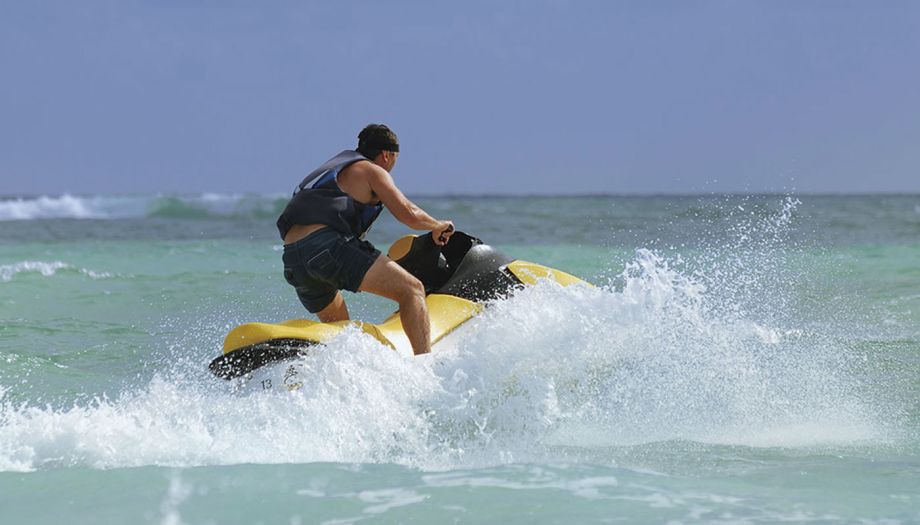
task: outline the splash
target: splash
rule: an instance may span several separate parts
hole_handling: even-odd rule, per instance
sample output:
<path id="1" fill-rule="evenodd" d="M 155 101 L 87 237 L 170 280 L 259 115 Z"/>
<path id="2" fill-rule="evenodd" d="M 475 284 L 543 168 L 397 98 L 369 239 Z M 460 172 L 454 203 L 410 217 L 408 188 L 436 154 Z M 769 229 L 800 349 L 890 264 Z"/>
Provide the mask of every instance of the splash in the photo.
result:
<path id="1" fill-rule="evenodd" d="M 384 348 L 364 334 L 349 331 L 308 363 L 313 373 L 306 377 L 302 395 L 234 396 L 222 380 L 190 381 L 186 378 L 157 375 L 147 385 L 113 399 L 99 398 L 90 403 L 62 409 L 16 406 L 6 401 L 0 409 L 0 470 L 16 470 L 81 465 L 99 468 L 152 465 L 181 466 L 255 462 L 262 463 L 330 461 L 372 463 L 426 457 L 425 413 L 417 401 L 437 385 L 429 369 Z"/>
<path id="2" fill-rule="evenodd" d="M 681 274 L 654 252 L 640 250 L 622 273 L 622 287 L 564 288 L 547 281 L 495 304 L 458 334 L 455 347 L 421 358 L 410 359 L 387 350 L 367 335 L 350 330 L 306 362 L 305 385 L 295 393 L 231 395 L 226 384 L 189 371 L 156 376 L 148 385 L 114 399 L 98 399 L 88 405 L 59 409 L 4 405 L 0 419 L 0 471 L 79 465 L 101 468 L 149 465 L 187 466 L 235 463 L 320 462 L 398 463 L 433 469 L 524 461 L 571 461 L 564 449 L 579 448 L 590 451 L 670 440 L 762 446 L 812 446 L 880 439 L 879 426 L 862 401 L 839 347 L 825 337 L 778 329 L 749 320 L 721 318 L 702 285 Z"/>
<path id="3" fill-rule="evenodd" d="M 564 290 L 549 285 L 528 289 L 495 306 L 482 316 L 460 358 L 445 364 L 441 376 L 451 378 L 448 398 L 467 415 L 447 423 L 474 421 L 477 439 L 498 442 L 499 448 L 513 453 L 523 439 L 536 448 L 550 445 L 591 447 L 622 446 L 670 440 L 683 440 L 756 446 L 803 446 L 879 439 L 878 427 L 862 403 L 858 382 L 853 381 L 845 349 L 828 337 L 768 326 L 755 321 L 721 316 L 719 306 L 710 304 L 704 286 L 679 273 L 654 253 L 641 249 L 623 273 L 624 288 Z"/>
<path id="4" fill-rule="evenodd" d="M 733 225 L 727 241 L 697 252 L 670 253 L 661 249 L 640 248 L 610 281 L 596 288 L 564 287 L 545 281 L 494 303 L 427 356 L 409 359 L 385 348 L 368 335 L 350 329 L 304 362 L 303 387 L 296 391 L 235 395 L 226 383 L 207 376 L 205 365 L 214 355 L 194 340 L 181 342 L 157 375 L 112 399 L 101 398 L 67 407 L 16 406 L 0 398 L 0 470 L 29 470 L 67 466 L 102 468 L 151 465 L 184 466 L 247 463 L 395 463 L 432 470 L 521 462 L 611 461 L 618 449 L 674 441 L 764 447 L 833 447 L 889 441 L 892 422 L 887 404 L 860 382 L 861 365 L 832 319 L 813 309 L 800 308 L 795 296 L 804 284 L 789 261 L 790 245 L 784 237 L 794 216 L 795 200 L 786 199 L 779 210 L 737 210 L 750 220 L 726 213 Z M 226 331 L 216 323 L 209 332 Z"/>

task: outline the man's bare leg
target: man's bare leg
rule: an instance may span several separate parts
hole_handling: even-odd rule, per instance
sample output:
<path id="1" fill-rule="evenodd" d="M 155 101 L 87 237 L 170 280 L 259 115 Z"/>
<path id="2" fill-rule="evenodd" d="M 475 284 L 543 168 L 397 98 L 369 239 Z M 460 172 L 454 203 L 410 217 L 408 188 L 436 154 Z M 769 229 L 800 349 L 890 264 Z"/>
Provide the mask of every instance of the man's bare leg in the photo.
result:
<path id="1" fill-rule="evenodd" d="M 341 292 L 337 292 L 333 301 L 322 310 L 316 313 L 320 320 L 322 322 L 326 323 L 338 321 L 349 320 L 349 314 L 343 297 Z"/>
<path id="2" fill-rule="evenodd" d="M 399 303 L 400 315 L 403 327 L 412 345 L 414 354 L 418 355 L 430 352 L 430 323 L 424 291 L 424 287 L 420 281 L 385 255 L 381 254 L 369 269 L 362 282 L 359 289 L 391 299 Z"/>

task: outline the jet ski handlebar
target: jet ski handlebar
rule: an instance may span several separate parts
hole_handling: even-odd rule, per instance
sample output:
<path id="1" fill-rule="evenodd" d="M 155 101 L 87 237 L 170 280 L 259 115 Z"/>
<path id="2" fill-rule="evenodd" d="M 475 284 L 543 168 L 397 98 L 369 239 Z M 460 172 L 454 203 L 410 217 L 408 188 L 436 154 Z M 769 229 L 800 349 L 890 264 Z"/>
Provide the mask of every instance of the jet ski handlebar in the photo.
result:
<path id="1" fill-rule="evenodd" d="M 442 232 L 438 237 L 438 242 L 443 245 L 447 243 L 448 239 L 444 234 L 454 232 L 455 229 L 453 224 L 449 224 L 448 228 L 442 231 Z M 434 231 L 432 231 L 432 237 L 434 237 Z"/>

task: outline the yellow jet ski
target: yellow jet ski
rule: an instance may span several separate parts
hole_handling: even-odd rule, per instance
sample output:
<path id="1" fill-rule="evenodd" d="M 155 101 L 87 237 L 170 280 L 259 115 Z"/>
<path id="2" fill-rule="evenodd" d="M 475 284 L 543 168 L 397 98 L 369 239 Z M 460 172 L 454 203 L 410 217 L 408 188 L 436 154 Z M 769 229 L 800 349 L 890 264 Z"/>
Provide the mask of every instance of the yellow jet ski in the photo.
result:
<path id="1" fill-rule="evenodd" d="M 532 285 L 541 279 L 550 279 L 564 285 L 587 283 L 567 273 L 534 263 L 512 259 L 476 238 L 457 230 L 444 247 L 436 245 L 430 235 L 408 235 L 394 242 L 388 253 L 390 257 L 422 282 L 425 287 L 430 320 L 432 346 L 478 313 L 488 301 L 503 297 L 526 285 Z M 223 354 L 212 361 L 208 367 L 217 377 L 228 380 L 248 375 L 267 364 L 293 359 L 306 354 L 307 350 L 330 341 L 349 326 L 355 326 L 392 349 L 412 351 L 402 326 L 398 310 L 380 324 L 352 321 L 325 323 L 304 319 L 289 320 L 279 323 L 249 323 L 238 326 L 230 331 L 224 341 Z"/>

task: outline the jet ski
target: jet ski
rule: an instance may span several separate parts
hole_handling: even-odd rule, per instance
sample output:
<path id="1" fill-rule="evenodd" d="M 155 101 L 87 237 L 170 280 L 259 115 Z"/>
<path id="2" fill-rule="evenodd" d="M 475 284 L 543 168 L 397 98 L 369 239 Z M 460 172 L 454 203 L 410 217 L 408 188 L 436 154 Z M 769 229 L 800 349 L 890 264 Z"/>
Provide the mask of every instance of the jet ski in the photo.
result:
<path id="1" fill-rule="evenodd" d="M 438 246 L 429 234 L 405 236 L 393 243 L 387 255 L 421 281 L 425 288 L 430 321 L 433 352 L 438 351 L 436 345 L 482 310 L 489 302 L 504 297 L 525 286 L 536 284 L 539 280 L 548 279 L 563 285 L 589 284 L 574 276 L 546 266 L 511 258 L 473 236 L 457 230 L 445 246 Z M 411 346 L 402 326 L 398 310 L 379 324 L 356 321 L 345 321 L 326 323 L 303 319 L 290 320 L 275 324 L 254 322 L 235 327 L 226 335 L 222 354 L 210 363 L 209 368 L 214 375 L 225 380 L 242 379 L 247 382 L 253 379 L 263 389 L 285 388 L 293 391 L 303 384 L 296 377 L 303 371 L 296 365 L 297 359 L 316 351 L 347 328 L 352 326 L 370 335 L 389 348 L 412 355 Z"/>

